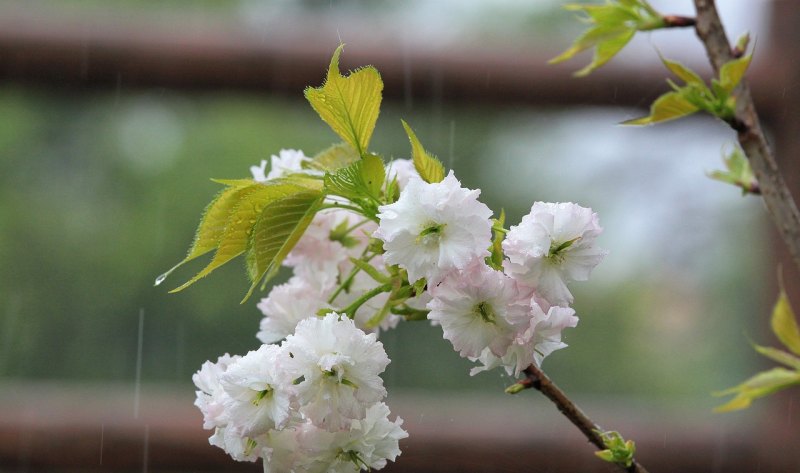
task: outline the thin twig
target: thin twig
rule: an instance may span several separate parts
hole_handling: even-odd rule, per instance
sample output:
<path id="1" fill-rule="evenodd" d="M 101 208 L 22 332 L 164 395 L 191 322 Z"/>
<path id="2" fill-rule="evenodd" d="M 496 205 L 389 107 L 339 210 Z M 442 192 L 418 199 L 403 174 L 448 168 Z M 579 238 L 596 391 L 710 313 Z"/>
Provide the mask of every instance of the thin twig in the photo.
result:
<path id="1" fill-rule="evenodd" d="M 736 98 L 736 112 L 734 118 L 729 121 L 729 125 L 737 131 L 739 144 L 748 158 L 766 205 L 797 267 L 800 268 L 800 213 L 788 187 L 783 178 L 771 149 L 765 137 L 746 81 L 742 80 L 735 92 Z M 698 36 L 704 45 L 709 59 L 717 75 L 723 65 L 735 58 L 735 54 L 728 40 L 713 0 L 694 0 L 697 13 L 695 29 Z"/>
<path id="2" fill-rule="evenodd" d="M 539 368 L 534 363 L 524 370 L 526 378 L 517 383 L 526 388 L 533 388 L 539 391 L 554 403 L 560 412 L 578 428 L 590 442 L 602 450 L 607 449 L 599 433 L 604 431 L 601 427 L 589 418 L 578 406 L 574 404 L 560 388 L 554 384 L 550 378 Z M 631 473 L 647 473 L 646 469 L 640 464 L 634 460 L 631 466 L 627 468 L 621 465 L 617 465 L 624 471 Z"/>

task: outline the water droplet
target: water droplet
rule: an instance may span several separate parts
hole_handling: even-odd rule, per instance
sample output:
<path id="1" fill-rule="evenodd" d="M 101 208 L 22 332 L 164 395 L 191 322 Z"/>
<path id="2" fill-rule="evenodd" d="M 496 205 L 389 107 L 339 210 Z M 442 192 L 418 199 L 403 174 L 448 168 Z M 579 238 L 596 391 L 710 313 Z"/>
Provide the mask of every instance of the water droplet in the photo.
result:
<path id="1" fill-rule="evenodd" d="M 169 271 L 159 275 L 155 280 L 155 284 L 153 285 L 157 286 L 159 285 L 166 279 L 170 272 Z"/>

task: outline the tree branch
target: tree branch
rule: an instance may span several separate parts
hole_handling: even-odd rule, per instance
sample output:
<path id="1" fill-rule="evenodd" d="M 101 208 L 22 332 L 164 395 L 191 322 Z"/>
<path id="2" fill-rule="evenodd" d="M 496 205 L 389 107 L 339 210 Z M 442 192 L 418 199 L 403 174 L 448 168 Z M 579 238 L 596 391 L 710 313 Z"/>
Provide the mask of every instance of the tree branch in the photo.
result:
<path id="1" fill-rule="evenodd" d="M 766 205 L 781 235 L 791 254 L 796 266 L 800 269 L 800 213 L 788 187 L 783 178 L 771 149 L 765 138 L 750 92 L 748 84 L 743 80 L 735 92 L 736 98 L 736 115 L 728 124 L 737 131 L 739 143 L 748 158 Z M 694 0 L 697 13 L 695 29 L 697 35 L 704 45 L 709 59 L 717 75 L 725 63 L 736 57 L 730 45 L 713 0 Z"/>
<path id="2" fill-rule="evenodd" d="M 597 432 L 603 432 L 602 428 L 588 417 L 578 406 L 573 403 L 559 387 L 555 385 L 545 373 L 533 363 L 523 371 L 527 377 L 517 383 L 523 388 L 533 388 L 539 391 L 554 403 L 560 412 L 582 432 L 587 439 L 601 450 L 607 449 L 603 440 Z M 634 460 L 632 465 L 627 468 L 621 465 L 617 465 L 624 471 L 631 473 L 649 473 L 643 466 Z"/>

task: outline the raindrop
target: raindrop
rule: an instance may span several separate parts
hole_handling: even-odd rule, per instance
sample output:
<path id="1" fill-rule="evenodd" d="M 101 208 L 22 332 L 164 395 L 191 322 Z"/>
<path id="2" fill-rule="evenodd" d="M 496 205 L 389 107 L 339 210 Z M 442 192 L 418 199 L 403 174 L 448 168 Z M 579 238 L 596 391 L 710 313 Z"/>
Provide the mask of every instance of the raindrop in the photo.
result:
<path id="1" fill-rule="evenodd" d="M 142 349 L 143 347 L 143 336 L 144 314 L 144 309 L 140 308 L 139 314 L 138 331 L 137 357 L 136 366 L 134 397 L 134 419 L 139 417 L 140 398 L 141 380 Z"/>
<path id="2" fill-rule="evenodd" d="M 104 438 L 104 424 L 101 424 L 100 442 L 100 446 L 99 463 L 101 466 L 103 462 L 103 458 Z"/>
<path id="3" fill-rule="evenodd" d="M 159 285 L 167 278 L 171 271 L 168 271 L 158 276 L 155 280 L 155 281 L 154 285 L 157 286 Z"/>

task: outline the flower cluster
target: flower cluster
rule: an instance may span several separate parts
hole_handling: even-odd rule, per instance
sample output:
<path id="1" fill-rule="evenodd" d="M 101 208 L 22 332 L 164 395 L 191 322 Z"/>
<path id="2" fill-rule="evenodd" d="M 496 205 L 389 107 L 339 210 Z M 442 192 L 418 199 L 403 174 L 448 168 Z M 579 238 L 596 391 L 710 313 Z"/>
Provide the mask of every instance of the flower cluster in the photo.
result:
<path id="1" fill-rule="evenodd" d="M 297 324 L 296 329 L 282 344 L 266 344 L 243 356 L 221 356 L 216 363 L 206 362 L 193 378 L 198 389 L 196 404 L 204 415 L 204 428 L 215 430 L 209 442 L 223 449 L 237 460 L 250 462 L 262 457 L 266 472 L 356 472 L 362 469 L 380 469 L 399 455 L 398 441 L 408 435 L 401 427 L 402 419 L 389 420 L 389 408 L 381 401 L 387 394 L 379 375 L 390 361 L 375 334 L 365 334 L 349 319 L 332 312 L 323 318 L 309 317 Z"/>
<path id="2" fill-rule="evenodd" d="M 194 378 L 205 428 L 215 430 L 209 441 L 242 462 L 263 458 L 266 471 L 311 472 L 339 472 L 378 469 L 399 455 L 398 440 L 407 437 L 399 418 L 390 422 L 388 408 L 382 401 L 387 394 L 379 375 L 390 362 L 377 335 L 404 320 L 427 320 L 439 326 L 458 354 L 478 363 L 471 374 L 498 367 L 513 375 L 566 345 L 561 340 L 562 329 L 578 324 L 567 282 L 585 280 L 606 253 L 594 246 L 601 229 L 592 210 L 570 203 L 536 203 L 518 225 L 506 230 L 479 199 L 480 191 L 464 188 L 452 172 L 436 179 L 424 179 L 411 160 L 395 160 L 384 169 L 383 186 L 371 202 L 329 193 L 282 263 L 292 271 L 289 281 L 275 287 L 257 304 L 263 315 L 257 337 L 265 345 L 241 357 L 226 355 L 204 365 Z M 254 182 L 266 185 L 284 180 L 322 178 L 313 161 L 300 151 L 283 150 L 270 161 L 251 168 Z"/>
<path id="3" fill-rule="evenodd" d="M 471 374 L 502 365 L 509 374 L 517 374 L 531 363 L 540 364 L 543 358 L 553 351 L 566 346 L 560 339 L 563 328 L 576 326 L 578 319 L 570 307 L 572 296 L 566 286 L 567 282 L 585 280 L 606 253 L 595 246 L 595 239 L 601 233 L 596 214 L 589 209 L 570 203 L 536 203 L 518 226 L 510 227 L 500 249 L 492 244 L 492 211 L 477 199 L 480 191 L 463 188 L 452 172 L 440 182 L 429 183 L 413 176 L 396 202 L 380 207 L 379 226 L 373 235 L 383 241 L 384 260 L 406 270 L 411 283 L 425 277 L 430 297 L 428 319 L 442 326 L 444 336 L 462 356 L 481 363 Z M 502 261 L 502 266 L 491 267 L 490 247 L 497 253 L 495 261 Z M 495 228 L 502 234 L 505 229 Z"/>

